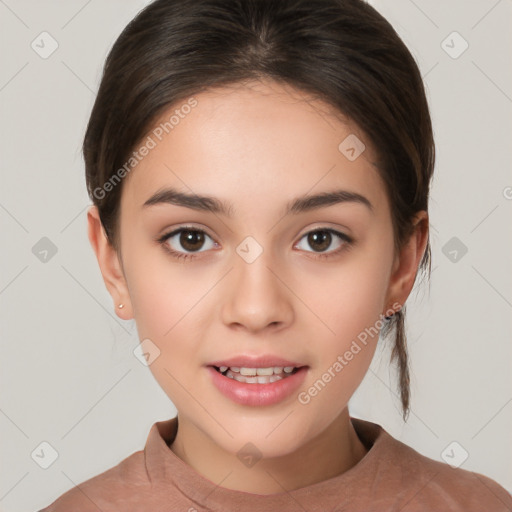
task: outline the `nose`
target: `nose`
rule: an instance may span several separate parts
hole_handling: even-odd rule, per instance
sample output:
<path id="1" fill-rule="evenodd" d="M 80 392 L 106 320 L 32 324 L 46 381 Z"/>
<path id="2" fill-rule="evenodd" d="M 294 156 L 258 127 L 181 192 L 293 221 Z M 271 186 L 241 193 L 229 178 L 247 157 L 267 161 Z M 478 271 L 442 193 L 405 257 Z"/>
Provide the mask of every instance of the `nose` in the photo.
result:
<path id="1" fill-rule="evenodd" d="M 253 263 L 246 262 L 235 253 L 234 258 L 234 268 L 228 277 L 229 281 L 223 300 L 222 310 L 222 319 L 226 326 L 237 329 L 245 329 L 250 332 L 255 333 L 265 330 L 279 330 L 291 324 L 294 317 L 294 312 L 292 300 L 293 294 L 285 284 L 287 279 L 270 260 L 267 256 L 268 252 L 264 251 Z"/>

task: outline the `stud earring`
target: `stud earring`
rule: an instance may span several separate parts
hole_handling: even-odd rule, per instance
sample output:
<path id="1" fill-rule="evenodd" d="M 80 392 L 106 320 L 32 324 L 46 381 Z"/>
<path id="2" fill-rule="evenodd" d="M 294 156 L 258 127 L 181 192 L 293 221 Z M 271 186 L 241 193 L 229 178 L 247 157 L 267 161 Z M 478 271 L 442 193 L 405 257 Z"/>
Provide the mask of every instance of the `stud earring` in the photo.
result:
<path id="1" fill-rule="evenodd" d="M 390 308 L 392 312 L 391 311 L 391 315 L 387 316 L 384 317 L 386 321 L 387 321 L 391 320 L 395 313 L 392 308 Z"/>
<path id="2" fill-rule="evenodd" d="M 122 309 L 124 306 L 124 304 L 119 304 L 118 307 L 120 309 Z"/>
<path id="3" fill-rule="evenodd" d="M 392 312 L 390 316 L 386 316 L 384 317 L 386 321 L 388 321 L 392 319 L 395 314 L 401 311 L 401 308 L 395 311 L 392 309 L 391 308 Z"/>

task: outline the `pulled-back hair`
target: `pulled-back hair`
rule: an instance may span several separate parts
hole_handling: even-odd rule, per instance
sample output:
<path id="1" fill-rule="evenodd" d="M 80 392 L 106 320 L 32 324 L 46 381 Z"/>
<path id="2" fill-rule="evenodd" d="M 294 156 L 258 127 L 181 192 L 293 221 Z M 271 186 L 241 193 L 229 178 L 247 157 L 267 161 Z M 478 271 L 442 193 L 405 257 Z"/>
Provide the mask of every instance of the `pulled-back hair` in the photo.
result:
<path id="1" fill-rule="evenodd" d="M 98 93 L 89 121 L 83 145 L 87 186 L 90 198 L 98 208 L 103 227 L 112 246 L 119 251 L 119 216 L 122 181 L 116 186 L 105 186 L 129 159 L 131 153 L 156 120 L 170 107 L 210 88 L 264 78 L 291 85 L 323 101 L 354 122 L 370 141 L 378 156 L 378 170 L 384 182 L 391 207 L 395 247 L 398 251 L 412 234 L 414 214 L 421 210 L 428 211 L 429 190 L 435 161 L 435 151 L 431 121 L 422 79 L 415 60 L 390 24 L 372 7 L 361 0 L 156 0 L 141 11 L 122 32 L 108 55 Z M 400 394 L 405 419 L 409 409 L 409 375 L 405 327 L 405 308 L 401 308 L 384 326 L 382 334 L 394 333 L 392 359 L 398 365 Z M 430 246 L 429 241 L 419 267 L 430 274 Z"/>

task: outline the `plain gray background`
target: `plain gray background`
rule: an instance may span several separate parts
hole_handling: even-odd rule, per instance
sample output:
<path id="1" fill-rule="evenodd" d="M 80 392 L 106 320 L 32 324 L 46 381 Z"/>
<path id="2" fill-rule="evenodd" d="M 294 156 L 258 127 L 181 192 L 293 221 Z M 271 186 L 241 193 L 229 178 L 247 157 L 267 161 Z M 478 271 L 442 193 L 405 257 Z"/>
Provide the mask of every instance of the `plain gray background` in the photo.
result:
<path id="1" fill-rule="evenodd" d="M 138 342 L 135 323 L 118 320 L 86 235 L 86 208 L 91 204 L 87 195 L 80 146 L 107 52 L 125 25 L 147 2 L 140 0 L 82 0 L 54 1 L 0 0 L 1 65 L 0 70 L 0 217 L 2 236 L 0 287 L 1 348 L 1 393 L 0 411 L 1 453 L 0 510 L 8 512 L 38 510 L 77 484 L 112 467 L 143 446 L 152 423 L 175 416 L 175 408 L 148 371 L 132 354 Z M 512 6 L 511 0 L 393 1 L 375 0 L 372 4 L 393 24 L 419 63 L 427 87 L 437 144 L 437 161 L 430 208 L 433 269 L 431 284 L 418 285 L 407 303 L 409 342 L 412 366 L 412 412 L 407 425 L 401 421 L 395 381 L 383 342 L 363 383 L 350 404 L 352 414 L 381 424 L 393 435 L 431 458 L 442 460 L 446 451 L 463 463 L 461 467 L 488 475 L 512 491 L 512 445 L 511 326 L 512 290 L 510 218 L 512 199 L 511 155 L 512 111 L 511 32 Z M 36 455 L 49 442 L 59 457 L 45 470 Z M 40 52 L 51 50 L 54 39 L 59 48 L 44 59 Z M 41 248 L 49 250 L 42 262 Z"/>

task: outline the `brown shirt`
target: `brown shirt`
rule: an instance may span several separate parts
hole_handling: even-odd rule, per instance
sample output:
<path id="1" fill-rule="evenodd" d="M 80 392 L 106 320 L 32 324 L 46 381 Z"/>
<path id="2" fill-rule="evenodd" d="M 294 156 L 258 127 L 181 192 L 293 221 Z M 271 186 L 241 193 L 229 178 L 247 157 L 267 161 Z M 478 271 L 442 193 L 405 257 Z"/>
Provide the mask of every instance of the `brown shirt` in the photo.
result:
<path id="1" fill-rule="evenodd" d="M 343 474 L 303 488 L 271 495 L 261 495 L 232 490 L 218 486 L 202 476 L 176 456 L 170 448 L 177 431 L 177 417 L 166 421 L 157 422 L 151 427 L 144 450 L 135 452 L 114 467 L 69 490 L 42 512 L 146 512 L 201 512 L 208 511 L 301 512 L 348 511 L 352 512 L 421 511 L 512 512 L 512 496 L 494 481 L 484 476 L 429 459 L 392 437 L 378 425 L 358 419 L 351 420 L 358 435 L 369 451 L 358 464 Z"/>

